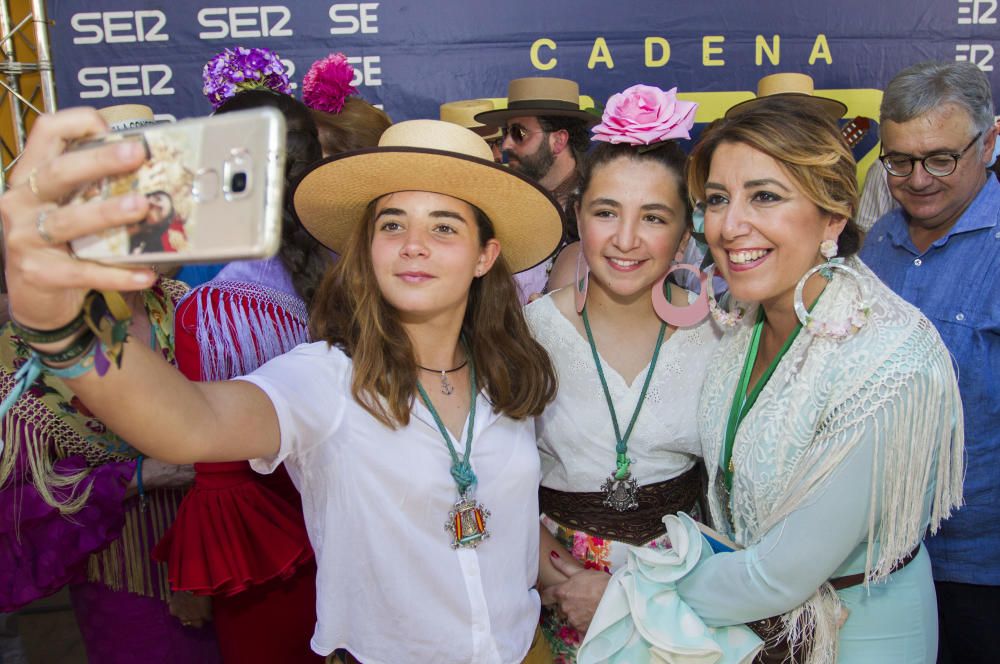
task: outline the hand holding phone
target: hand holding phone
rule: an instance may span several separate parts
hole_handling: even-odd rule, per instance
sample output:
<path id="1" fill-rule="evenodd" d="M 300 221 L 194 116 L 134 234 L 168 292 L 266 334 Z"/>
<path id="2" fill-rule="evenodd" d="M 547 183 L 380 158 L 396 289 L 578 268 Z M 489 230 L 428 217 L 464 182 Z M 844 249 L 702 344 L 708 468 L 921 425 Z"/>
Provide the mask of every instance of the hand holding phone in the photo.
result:
<path id="1" fill-rule="evenodd" d="M 74 198 L 77 203 L 135 192 L 142 193 L 148 201 L 148 212 L 142 221 L 73 240 L 70 245 L 76 257 L 110 264 L 179 264 L 264 258 L 276 253 L 280 239 L 284 170 L 285 125 L 283 116 L 275 109 L 260 108 L 102 136 L 74 144 L 70 150 L 85 150 L 114 141 L 135 141 L 143 144 L 147 158 L 135 172 L 86 185 Z"/>

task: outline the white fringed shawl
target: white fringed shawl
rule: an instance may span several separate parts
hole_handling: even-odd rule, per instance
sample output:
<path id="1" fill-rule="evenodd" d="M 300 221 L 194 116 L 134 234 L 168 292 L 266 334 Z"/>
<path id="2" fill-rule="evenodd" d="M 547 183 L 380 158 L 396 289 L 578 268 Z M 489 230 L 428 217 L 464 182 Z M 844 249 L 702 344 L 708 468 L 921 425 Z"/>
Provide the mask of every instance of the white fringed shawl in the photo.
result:
<path id="1" fill-rule="evenodd" d="M 749 312 L 737 329 L 723 341 L 704 385 L 699 416 L 704 455 L 709 474 L 709 502 L 715 526 L 743 547 L 755 545 L 772 528 L 823 490 L 827 480 L 867 433 L 876 432 L 865 584 L 882 580 L 922 539 L 928 527 L 924 496 L 929 483 L 935 483 L 929 523 L 932 534 L 961 502 L 964 443 L 962 407 L 950 356 L 934 327 L 920 312 L 896 295 L 856 258 L 847 262 L 863 276 L 861 285 L 872 304 L 870 320 L 859 333 L 842 341 L 814 337 L 805 329 L 793 343 L 737 432 L 733 457 L 735 472 L 729 521 L 718 467 L 728 414 L 750 338 L 755 312 Z M 838 597 L 826 583 L 806 603 L 783 616 L 790 635 L 795 641 L 808 626 L 814 629 L 812 654 L 806 664 L 826 664 L 836 661 Z M 818 319 L 844 320 L 857 301 L 857 285 L 837 271 L 812 312 Z"/>
<path id="2" fill-rule="evenodd" d="M 225 380 L 250 373 L 270 359 L 276 357 L 309 340 L 306 306 L 296 295 L 262 285 L 237 281 L 216 280 L 212 281 L 193 290 L 189 297 L 195 298 L 197 319 L 195 336 L 199 347 L 203 381 Z M 224 313 L 213 301 L 215 295 L 230 305 Z"/>

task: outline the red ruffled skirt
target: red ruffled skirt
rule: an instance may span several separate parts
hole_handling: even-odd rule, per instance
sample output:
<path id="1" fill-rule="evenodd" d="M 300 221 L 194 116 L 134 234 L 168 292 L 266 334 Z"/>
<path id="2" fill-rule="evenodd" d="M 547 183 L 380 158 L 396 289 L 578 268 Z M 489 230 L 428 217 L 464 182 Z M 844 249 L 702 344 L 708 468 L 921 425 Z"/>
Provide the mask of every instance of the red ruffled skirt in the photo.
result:
<path id="1" fill-rule="evenodd" d="M 283 466 L 270 476 L 254 473 L 247 462 L 242 462 L 195 464 L 196 476 L 195 483 L 182 502 L 173 525 L 153 551 L 153 558 L 167 562 L 171 589 L 187 591 L 200 595 L 230 596 L 275 579 L 289 579 L 303 565 L 314 559 L 304 522 L 300 498 Z"/>

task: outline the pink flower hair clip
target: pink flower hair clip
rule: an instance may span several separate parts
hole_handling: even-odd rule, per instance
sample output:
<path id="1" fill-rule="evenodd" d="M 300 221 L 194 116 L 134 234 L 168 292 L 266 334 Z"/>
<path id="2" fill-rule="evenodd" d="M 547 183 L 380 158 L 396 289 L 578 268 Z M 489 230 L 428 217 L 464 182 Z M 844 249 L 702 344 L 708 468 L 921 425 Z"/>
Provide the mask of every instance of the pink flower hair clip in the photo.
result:
<path id="1" fill-rule="evenodd" d="M 689 139 L 698 103 L 679 100 L 676 95 L 676 87 L 666 91 L 654 86 L 638 84 L 610 97 L 603 113 L 602 122 L 593 128 L 593 140 L 608 142 L 613 144 L 648 145 L 679 138 Z"/>
<path id="2" fill-rule="evenodd" d="M 335 114 L 343 109 L 347 97 L 358 94 L 358 89 L 351 84 L 356 72 L 343 53 L 335 53 L 313 63 L 303 80 L 303 101 L 309 108 Z"/>

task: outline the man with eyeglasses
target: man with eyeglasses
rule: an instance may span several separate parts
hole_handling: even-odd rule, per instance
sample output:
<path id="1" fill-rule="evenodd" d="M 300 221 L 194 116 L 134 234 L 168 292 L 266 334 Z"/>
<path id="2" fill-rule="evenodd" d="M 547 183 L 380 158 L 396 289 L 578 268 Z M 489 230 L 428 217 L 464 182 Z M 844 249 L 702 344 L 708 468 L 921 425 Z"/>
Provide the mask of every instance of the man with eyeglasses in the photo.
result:
<path id="1" fill-rule="evenodd" d="M 903 70 L 887 85 L 881 107 L 882 161 L 891 194 L 902 207 L 886 214 L 871 228 L 860 256 L 884 282 L 923 312 L 935 326 L 955 359 L 964 409 L 966 464 L 963 507 L 943 524 L 939 532 L 926 540 L 933 568 L 939 620 L 939 664 L 997 662 L 995 639 L 1000 630 L 1000 415 L 1000 223 L 1000 184 L 988 171 L 997 137 L 989 79 L 969 62 L 925 63 Z"/>

